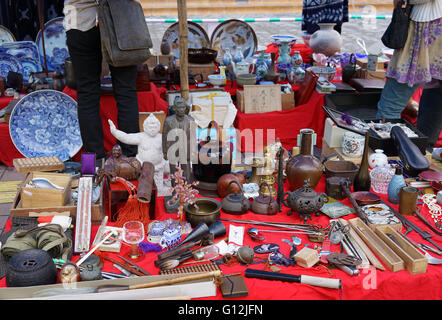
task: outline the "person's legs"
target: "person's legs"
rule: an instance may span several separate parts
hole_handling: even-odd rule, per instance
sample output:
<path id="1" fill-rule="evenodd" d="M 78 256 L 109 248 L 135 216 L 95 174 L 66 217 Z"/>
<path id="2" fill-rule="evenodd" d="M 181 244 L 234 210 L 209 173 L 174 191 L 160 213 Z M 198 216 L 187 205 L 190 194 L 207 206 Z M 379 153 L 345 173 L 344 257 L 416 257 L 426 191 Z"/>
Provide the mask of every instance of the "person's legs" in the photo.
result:
<path id="1" fill-rule="evenodd" d="M 135 133 L 139 132 L 139 118 L 138 99 L 136 87 L 137 66 L 117 67 L 110 66 L 111 77 L 116 101 L 117 101 L 118 117 L 117 116 L 118 129 L 126 133 Z M 129 145 L 119 142 L 122 148 L 123 154 L 129 157 L 134 157 L 137 153 L 137 146 Z"/>
<path id="2" fill-rule="evenodd" d="M 101 94 L 100 79 L 102 56 L 99 29 L 94 28 L 85 32 L 73 29 L 67 31 L 67 44 L 72 62 L 77 86 L 78 116 L 84 151 L 96 154 L 97 159 L 105 158 L 102 123 L 100 115 L 100 98 Z"/>
<path id="3" fill-rule="evenodd" d="M 382 91 L 380 99 L 378 103 L 378 111 L 376 117 L 379 119 L 385 118 L 386 119 L 397 119 L 401 118 L 401 113 L 414 93 L 418 86 L 417 85 L 410 87 L 406 84 L 401 83 L 397 82 L 395 78 L 387 78 L 385 85 Z"/>
<path id="4" fill-rule="evenodd" d="M 433 148 L 437 141 L 439 136 L 442 129 L 442 81 L 439 81 L 439 88 L 424 89 L 420 101 L 418 114 L 417 129 L 428 137 L 428 147 Z"/>

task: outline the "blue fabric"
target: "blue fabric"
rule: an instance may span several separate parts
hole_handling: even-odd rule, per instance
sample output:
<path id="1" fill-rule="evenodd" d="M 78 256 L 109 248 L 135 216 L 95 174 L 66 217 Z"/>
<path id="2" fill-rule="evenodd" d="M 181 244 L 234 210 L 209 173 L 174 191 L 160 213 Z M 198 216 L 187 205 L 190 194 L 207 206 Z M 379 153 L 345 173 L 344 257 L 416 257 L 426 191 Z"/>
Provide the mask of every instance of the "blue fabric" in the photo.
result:
<path id="1" fill-rule="evenodd" d="M 381 95 L 380 99 L 378 103 L 378 110 L 376 118 L 380 119 L 384 118 L 389 119 L 401 119 L 401 113 L 406 106 L 408 102 L 418 87 L 418 85 L 414 85 L 412 88 L 405 84 L 397 82 L 394 78 L 385 78 L 387 79 Z"/>
<path id="2" fill-rule="evenodd" d="M 343 22 L 348 22 L 348 15 L 349 17 L 348 8 L 348 0 L 303 0 L 303 4 L 302 15 L 303 18 L 301 28 L 302 30 L 308 32 L 306 33 L 312 34 L 319 29 L 318 23 L 336 23 L 335 29 L 339 32 L 341 31 L 341 27 Z"/>

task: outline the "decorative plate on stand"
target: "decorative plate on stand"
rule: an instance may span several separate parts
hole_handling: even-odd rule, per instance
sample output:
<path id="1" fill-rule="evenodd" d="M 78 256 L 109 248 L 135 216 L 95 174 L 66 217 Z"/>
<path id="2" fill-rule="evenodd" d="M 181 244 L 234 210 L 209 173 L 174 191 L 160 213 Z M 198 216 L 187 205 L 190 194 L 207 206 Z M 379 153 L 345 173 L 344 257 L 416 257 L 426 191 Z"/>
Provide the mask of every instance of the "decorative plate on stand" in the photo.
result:
<path id="1" fill-rule="evenodd" d="M 219 24 L 212 33 L 211 40 L 211 46 L 213 50 L 215 50 L 224 52 L 228 47 L 230 50 L 232 55 L 234 55 L 234 49 L 240 46 L 245 60 L 246 60 L 254 55 L 258 45 L 258 41 L 255 33 L 251 26 L 245 22 L 235 19 L 230 19 Z"/>
<path id="2" fill-rule="evenodd" d="M 205 30 L 199 25 L 193 22 L 189 21 L 188 24 L 188 48 L 193 48 L 197 49 L 202 48 L 210 48 L 210 41 L 208 36 Z M 175 58 L 179 59 L 180 54 L 179 43 L 179 23 L 174 23 L 166 30 L 163 36 L 162 41 L 167 41 L 171 48 L 171 52 Z"/>
<path id="3" fill-rule="evenodd" d="M 19 60 L 14 56 L 10 54 L 4 53 L 0 53 L 0 76 L 7 78 L 8 74 L 11 70 L 13 72 L 22 73 L 23 72 L 23 68 Z"/>
<path id="4" fill-rule="evenodd" d="M 15 41 L 17 42 L 4 43 L 0 45 L 0 52 L 8 53 L 9 54 L 13 55 L 19 59 L 24 57 L 33 59 L 39 61 L 40 57 L 37 46 L 33 41 Z"/>
<path id="5" fill-rule="evenodd" d="M 35 91 L 30 93 L 17 102 L 11 114 L 9 123 L 11 139 L 18 151 L 26 157 L 58 156 L 63 162 L 77 154 L 83 145 L 80 133 L 77 111 L 77 102 L 69 96 L 59 91 L 47 89 Z"/>
<path id="6" fill-rule="evenodd" d="M 55 71 L 57 67 L 61 67 L 64 63 L 65 59 L 69 57 L 68 49 L 66 43 L 66 32 L 63 23 L 64 17 L 58 17 L 45 23 L 44 28 L 44 41 L 47 65 L 49 71 Z M 41 36 L 41 31 L 39 31 L 36 38 L 36 42 L 39 51 L 41 64 L 44 66 L 44 61 L 43 42 Z"/>
<path id="7" fill-rule="evenodd" d="M 12 42 L 15 42 L 16 40 L 12 32 L 4 26 L 0 25 L 0 44 Z"/>

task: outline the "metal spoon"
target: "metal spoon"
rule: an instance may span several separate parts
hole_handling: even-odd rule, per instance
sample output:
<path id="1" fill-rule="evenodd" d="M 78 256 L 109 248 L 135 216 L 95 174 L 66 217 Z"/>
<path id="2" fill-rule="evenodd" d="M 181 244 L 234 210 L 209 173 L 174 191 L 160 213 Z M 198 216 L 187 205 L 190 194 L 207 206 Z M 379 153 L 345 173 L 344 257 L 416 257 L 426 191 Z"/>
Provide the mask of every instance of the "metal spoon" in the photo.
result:
<path id="1" fill-rule="evenodd" d="M 420 248 L 420 250 L 424 252 L 425 254 L 424 256 L 428 259 L 428 263 L 431 264 L 442 264 L 442 259 L 439 259 L 432 256 L 426 251 L 424 249 Z"/>
<path id="2" fill-rule="evenodd" d="M 181 256 L 177 258 L 173 258 L 162 261 L 158 264 L 158 268 L 159 268 L 162 270 L 168 270 L 172 269 L 176 267 L 181 263 L 193 257 L 193 255 L 190 251 L 190 255 L 189 253 L 186 253 Z"/>

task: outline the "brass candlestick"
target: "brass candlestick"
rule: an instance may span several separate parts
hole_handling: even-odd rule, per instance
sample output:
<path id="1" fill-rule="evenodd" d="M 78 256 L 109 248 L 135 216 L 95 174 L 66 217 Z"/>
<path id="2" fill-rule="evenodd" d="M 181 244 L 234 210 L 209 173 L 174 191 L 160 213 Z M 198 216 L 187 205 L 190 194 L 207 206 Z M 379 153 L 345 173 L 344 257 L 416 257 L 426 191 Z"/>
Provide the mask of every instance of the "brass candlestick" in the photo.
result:
<path id="1" fill-rule="evenodd" d="M 278 193 L 277 192 L 274 186 L 275 182 L 275 178 L 273 175 L 273 170 L 272 172 L 268 172 L 264 175 L 261 176 L 260 183 L 260 193 L 265 195 L 268 196 L 274 196 Z M 267 183 L 270 188 L 270 193 L 269 191 L 269 187 L 268 189 L 265 183 Z"/>
<path id="2" fill-rule="evenodd" d="M 260 172 L 264 166 L 264 162 L 262 158 L 255 157 L 254 159 L 253 157 L 252 170 L 251 177 L 250 177 L 248 182 L 251 183 L 255 183 L 259 185 L 260 184 L 261 176 Z"/>

